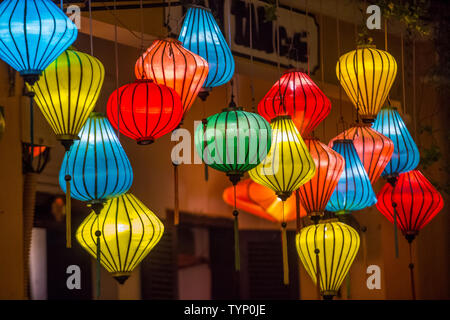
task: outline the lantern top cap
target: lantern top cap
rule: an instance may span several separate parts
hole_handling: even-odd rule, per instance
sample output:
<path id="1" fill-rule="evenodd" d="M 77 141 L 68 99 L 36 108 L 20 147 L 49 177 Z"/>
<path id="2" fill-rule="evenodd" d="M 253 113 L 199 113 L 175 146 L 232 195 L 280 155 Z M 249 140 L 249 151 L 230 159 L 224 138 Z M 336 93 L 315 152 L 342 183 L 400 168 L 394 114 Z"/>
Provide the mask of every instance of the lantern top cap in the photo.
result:
<path id="1" fill-rule="evenodd" d="M 305 72 L 305 70 L 301 68 L 290 68 L 284 71 L 283 75 L 290 73 L 303 73 L 301 74 L 308 75 Z"/>
<path id="2" fill-rule="evenodd" d="M 333 144 L 339 143 L 344 144 L 353 144 L 353 140 L 349 139 L 336 139 L 338 140 L 334 140 Z"/>
<path id="3" fill-rule="evenodd" d="M 211 12 L 211 9 L 199 4 L 193 3 L 189 3 L 191 4 L 186 4 L 185 7 L 188 8 L 196 8 L 201 9 L 206 11 Z"/>
<path id="4" fill-rule="evenodd" d="M 105 114 L 100 112 L 96 112 L 95 111 L 91 112 L 91 113 L 89 117 L 91 118 L 94 118 L 105 117 Z"/>
<path id="5" fill-rule="evenodd" d="M 376 45 L 372 44 L 359 44 L 361 45 L 357 45 L 357 49 L 376 49 Z"/>
<path id="6" fill-rule="evenodd" d="M 178 40 L 174 38 L 168 37 L 160 37 L 154 41 L 162 41 L 172 43 L 174 43 L 178 45 L 182 45 L 182 43 Z"/>
<path id="7" fill-rule="evenodd" d="M 292 120 L 292 117 L 289 115 L 282 115 L 278 116 L 272 119 L 271 122 L 272 123 L 273 123 L 280 120 L 285 120 L 287 119 Z"/>

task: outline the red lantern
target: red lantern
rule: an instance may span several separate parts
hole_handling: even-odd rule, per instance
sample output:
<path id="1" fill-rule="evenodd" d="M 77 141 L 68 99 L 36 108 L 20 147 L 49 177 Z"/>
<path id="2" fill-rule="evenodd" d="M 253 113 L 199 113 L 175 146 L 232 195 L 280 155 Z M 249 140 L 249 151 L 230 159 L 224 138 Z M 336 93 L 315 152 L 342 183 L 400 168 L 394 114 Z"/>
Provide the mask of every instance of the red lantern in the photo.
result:
<path id="1" fill-rule="evenodd" d="M 381 189 L 377 196 L 378 201 L 376 205 L 379 211 L 390 221 L 394 224 L 394 206 L 396 210 L 398 228 L 400 229 L 408 241 L 411 242 L 422 228 L 430 222 L 443 207 L 443 199 L 441 195 L 423 175 L 419 170 L 413 170 L 399 175 L 399 178 L 394 188 L 388 183 Z"/>
<path id="2" fill-rule="evenodd" d="M 110 95 L 107 106 L 107 116 L 112 125 L 116 128 L 119 128 L 121 133 L 137 141 L 138 144 L 147 144 L 151 143 L 156 139 L 175 129 L 181 121 L 183 114 L 183 109 L 180 97 L 174 90 L 164 85 L 154 83 L 152 80 L 136 80 L 134 83 L 128 84 L 121 87 Z M 119 114 L 120 122 L 118 126 L 118 115 Z M 117 102 L 119 97 L 119 107 Z"/>
<path id="3" fill-rule="evenodd" d="M 317 222 L 318 218 L 323 215 L 326 206 L 331 196 L 335 189 L 341 175 L 344 169 L 344 160 L 341 155 L 321 142 L 316 138 L 307 138 L 304 140 L 316 165 L 316 173 L 314 177 L 298 189 L 301 203 L 311 218 Z"/>
<path id="4" fill-rule="evenodd" d="M 260 102 L 258 105 L 258 113 L 264 117 L 269 122 L 274 118 L 281 115 L 290 115 L 294 123 L 303 137 L 309 135 L 330 112 L 331 108 L 331 102 L 307 74 L 294 70 L 290 70 L 285 73 L 273 86 Z"/>
<path id="5" fill-rule="evenodd" d="M 358 155 L 362 162 L 372 184 L 376 182 L 389 162 L 394 151 L 394 144 L 390 139 L 377 131 L 371 128 L 371 124 L 364 123 L 360 124 L 359 123 L 335 137 L 330 141 L 329 146 L 332 146 L 334 140 L 347 139 L 352 139 Z"/>
<path id="6" fill-rule="evenodd" d="M 283 202 L 276 196 L 272 190 L 257 183 L 250 179 L 246 179 L 239 182 L 236 186 L 236 207 L 239 209 L 255 215 L 261 218 L 274 222 L 283 222 Z M 292 196 L 286 200 L 284 206 L 284 221 L 291 221 L 296 219 L 296 209 L 295 196 Z M 224 201 L 229 205 L 234 206 L 234 187 L 229 187 L 224 190 L 223 197 Z M 302 217 L 306 216 L 306 212 L 302 207 L 300 210 L 300 216 Z"/>
<path id="7" fill-rule="evenodd" d="M 208 74 L 208 64 L 206 60 L 190 51 L 184 48 L 178 40 L 168 38 L 164 40 L 155 40 L 143 55 L 136 61 L 135 70 L 136 77 L 139 79 L 151 79 L 159 84 L 163 84 L 173 89 L 180 95 L 184 113 L 189 110 L 203 85 Z"/>

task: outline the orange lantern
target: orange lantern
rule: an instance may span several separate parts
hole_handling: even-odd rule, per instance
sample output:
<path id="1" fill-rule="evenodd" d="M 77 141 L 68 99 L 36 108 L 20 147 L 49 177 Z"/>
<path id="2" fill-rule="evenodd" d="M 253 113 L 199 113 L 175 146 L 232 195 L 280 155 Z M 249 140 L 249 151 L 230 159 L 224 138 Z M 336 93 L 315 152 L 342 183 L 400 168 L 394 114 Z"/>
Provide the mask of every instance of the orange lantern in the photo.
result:
<path id="1" fill-rule="evenodd" d="M 298 190 L 302 207 L 304 207 L 306 211 L 313 221 L 317 223 L 319 219 L 323 215 L 326 206 L 332 194 L 335 189 L 344 168 L 344 160 L 341 155 L 321 142 L 316 138 L 311 137 L 304 140 L 315 163 L 316 168 L 316 172 L 313 178 L 298 188 Z"/>
<path id="2" fill-rule="evenodd" d="M 182 45 L 178 40 L 169 38 L 162 40 L 155 40 L 143 55 L 136 61 L 135 68 L 135 74 L 138 79 L 150 79 L 159 84 L 163 84 L 170 88 L 174 89 L 180 96 L 182 101 L 184 114 L 189 110 L 202 87 L 208 75 L 209 70 L 207 61 L 201 57 L 186 49 Z"/>
<path id="3" fill-rule="evenodd" d="M 264 219 L 274 222 L 283 222 L 283 206 L 282 202 L 271 189 L 254 182 L 252 179 L 246 179 L 239 182 L 236 186 L 236 207 L 241 210 L 245 211 Z M 285 201 L 284 221 L 291 221 L 296 219 L 296 205 L 295 197 L 291 196 Z M 223 200 L 229 205 L 234 206 L 234 187 L 227 187 L 223 193 Z M 304 208 L 300 207 L 300 216 L 302 217 L 306 216 L 306 212 Z"/>
<path id="4" fill-rule="evenodd" d="M 394 151 L 394 144 L 390 139 L 377 131 L 371 128 L 371 124 L 364 123 L 360 124 L 358 123 L 349 129 L 341 133 L 330 141 L 329 146 L 332 146 L 334 141 L 340 139 L 352 139 L 358 155 L 362 162 L 372 184 L 376 182 L 389 162 Z"/>

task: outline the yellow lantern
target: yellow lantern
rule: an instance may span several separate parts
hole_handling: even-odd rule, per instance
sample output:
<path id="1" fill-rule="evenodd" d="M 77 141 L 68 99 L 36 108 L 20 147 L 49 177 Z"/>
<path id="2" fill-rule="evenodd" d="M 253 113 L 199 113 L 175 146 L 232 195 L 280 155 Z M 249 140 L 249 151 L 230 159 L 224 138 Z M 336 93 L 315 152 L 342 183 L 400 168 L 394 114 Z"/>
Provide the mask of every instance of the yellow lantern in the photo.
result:
<path id="1" fill-rule="evenodd" d="M 287 250 L 286 223 L 284 215 L 284 202 L 291 196 L 292 192 L 311 179 L 315 174 L 316 170 L 315 163 L 310 154 L 307 147 L 294 123 L 290 115 L 282 115 L 271 120 L 272 134 L 272 140 L 271 147 L 265 159 L 257 166 L 248 172 L 252 180 L 274 191 L 279 198 L 283 201 L 282 238 L 283 261 L 284 281 L 285 285 L 289 283 L 288 273 Z"/>
<path id="2" fill-rule="evenodd" d="M 296 245 L 299 256 L 306 270 L 316 285 L 319 277 L 320 289 L 321 295 L 326 299 L 331 299 L 336 295 L 338 290 L 346 276 L 357 254 L 360 243 L 360 238 L 356 230 L 349 226 L 340 222 L 336 219 L 329 219 L 317 224 L 303 228 L 300 233 L 296 235 Z"/>
<path id="3" fill-rule="evenodd" d="M 393 56 L 385 51 L 377 49 L 374 45 L 361 45 L 354 50 L 345 54 L 340 57 L 336 67 L 336 71 L 337 77 L 348 96 L 357 109 L 364 122 L 373 122 L 386 99 L 395 79 L 397 71 L 397 64 Z"/>
<path id="4" fill-rule="evenodd" d="M 61 54 L 58 58 L 47 67 L 38 81 L 29 89 L 35 93 L 35 100 L 42 113 L 63 145 L 68 149 L 74 140 L 80 139 L 77 135 L 85 123 L 89 115 L 94 108 L 103 84 L 105 72 L 102 63 L 96 58 L 88 54 L 69 49 Z"/>
<path id="5" fill-rule="evenodd" d="M 79 227 L 76 233 L 76 238 L 80 245 L 96 259 L 100 258 L 100 263 L 119 283 L 123 284 L 130 275 L 133 270 L 144 258 L 160 240 L 164 231 L 164 226 L 157 216 L 131 193 L 127 193 L 123 195 L 109 200 L 98 214 L 93 211 L 82 223 Z"/>

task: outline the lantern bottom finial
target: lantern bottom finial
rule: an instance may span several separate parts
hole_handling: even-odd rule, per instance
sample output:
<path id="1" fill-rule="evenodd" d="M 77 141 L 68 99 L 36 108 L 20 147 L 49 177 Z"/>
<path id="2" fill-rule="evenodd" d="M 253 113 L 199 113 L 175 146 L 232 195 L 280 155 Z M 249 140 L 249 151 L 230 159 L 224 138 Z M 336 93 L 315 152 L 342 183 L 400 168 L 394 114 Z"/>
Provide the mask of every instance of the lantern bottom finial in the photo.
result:
<path id="1" fill-rule="evenodd" d="M 212 89 L 213 88 L 202 88 L 198 94 L 198 96 L 202 101 L 206 101 L 206 100 L 208 97 Z"/>
<path id="2" fill-rule="evenodd" d="M 20 74 L 26 83 L 27 83 L 31 86 L 33 86 L 38 80 L 42 72 L 40 71 L 34 70 L 30 70 L 28 71 L 24 71 L 20 72 Z"/>
<path id="3" fill-rule="evenodd" d="M 230 180 L 234 186 L 235 185 L 240 181 L 240 180 L 243 175 L 243 173 L 239 172 L 229 171 L 231 172 L 227 172 L 227 175 Z"/>
<path id="4" fill-rule="evenodd" d="M 141 138 L 137 139 L 137 144 L 140 145 L 148 145 L 153 143 L 154 142 L 154 138 L 152 137 L 143 137 L 145 138 Z"/>
<path id="5" fill-rule="evenodd" d="M 285 201 L 291 196 L 292 192 L 276 192 L 276 194 L 280 200 Z"/>
<path id="6" fill-rule="evenodd" d="M 57 141 L 58 139 L 65 149 L 65 151 L 69 151 L 71 146 L 73 145 L 73 141 L 76 140 L 80 140 L 79 136 L 75 135 L 65 134 L 61 134 L 63 135 L 57 135 Z"/>
<path id="7" fill-rule="evenodd" d="M 116 281 L 120 284 L 123 285 L 125 282 L 130 276 L 130 274 L 128 273 L 114 273 L 113 276 Z"/>

